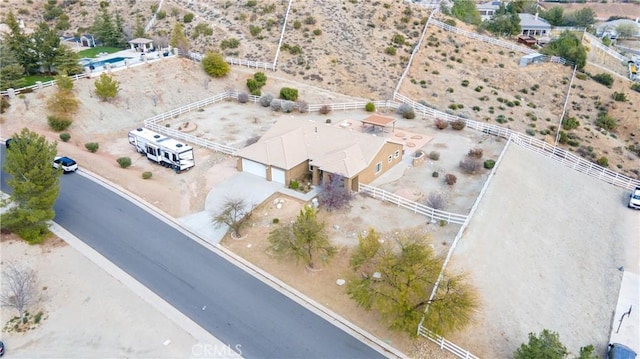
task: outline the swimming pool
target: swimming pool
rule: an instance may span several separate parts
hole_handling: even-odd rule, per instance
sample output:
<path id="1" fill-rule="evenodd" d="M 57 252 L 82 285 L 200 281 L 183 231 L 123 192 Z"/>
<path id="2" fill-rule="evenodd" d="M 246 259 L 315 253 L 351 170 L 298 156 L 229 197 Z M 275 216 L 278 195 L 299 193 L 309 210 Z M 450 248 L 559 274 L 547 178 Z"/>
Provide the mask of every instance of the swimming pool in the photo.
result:
<path id="1" fill-rule="evenodd" d="M 99 67 L 103 67 L 108 63 L 113 64 L 121 62 L 125 61 L 124 60 L 130 59 L 133 57 L 113 57 L 115 58 L 106 59 L 98 61 L 90 61 L 87 63 L 83 63 L 83 67 L 88 67 L 92 66 L 95 68 Z"/>

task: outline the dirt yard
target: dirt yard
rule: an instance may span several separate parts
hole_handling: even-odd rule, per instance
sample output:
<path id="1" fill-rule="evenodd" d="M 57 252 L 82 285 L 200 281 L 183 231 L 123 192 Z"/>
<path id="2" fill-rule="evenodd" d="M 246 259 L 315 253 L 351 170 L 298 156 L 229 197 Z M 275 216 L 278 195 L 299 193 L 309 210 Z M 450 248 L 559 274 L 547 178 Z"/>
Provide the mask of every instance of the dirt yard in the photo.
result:
<path id="1" fill-rule="evenodd" d="M 35 270 L 37 274 L 37 290 L 40 300 L 37 304 L 29 308 L 30 313 L 44 312 L 43 318 L 37 327 L 24 333 L 8 332 L 3 330 L 2 337 L 8 358 L 61 357 L 70 358 L 127 357 L 184 358 L 192 355 L 192 347 L 198 341 L 178 326 L 84 256 L 57 238 L 52 238 L 39 246 L 30 246 L 11 235 L 3 234 L 0 243 L 3 265 L 10 261 L 16 261 Z M 2 306 L 0 317 L 2 325 L 17 314 L 14 309 Z"/>

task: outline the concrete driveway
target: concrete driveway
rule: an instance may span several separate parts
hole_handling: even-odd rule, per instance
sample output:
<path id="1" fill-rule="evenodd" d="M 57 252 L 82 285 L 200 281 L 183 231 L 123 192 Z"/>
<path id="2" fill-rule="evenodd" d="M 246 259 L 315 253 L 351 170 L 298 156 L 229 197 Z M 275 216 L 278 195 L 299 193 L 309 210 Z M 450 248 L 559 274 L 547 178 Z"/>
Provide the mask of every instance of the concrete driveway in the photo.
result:
<path id="1" fill-rule="evenodd" d="M 213 217 L 221 211 L 226 200 L 240 198 L 244 199 L 248 209 L 261 203 L 284 186 L 279 183 L 267 181 L 254 175 L 243 172 L 239 172 L 215 187 L 208 194 L 205 203 L 205 209 L 203 211 L 179 218 L 180 223 L 202 238 L 211 243 L 219 243 L 228 231 L 228 226 L 225 225 L 217 226 L 213 223 Z"/>

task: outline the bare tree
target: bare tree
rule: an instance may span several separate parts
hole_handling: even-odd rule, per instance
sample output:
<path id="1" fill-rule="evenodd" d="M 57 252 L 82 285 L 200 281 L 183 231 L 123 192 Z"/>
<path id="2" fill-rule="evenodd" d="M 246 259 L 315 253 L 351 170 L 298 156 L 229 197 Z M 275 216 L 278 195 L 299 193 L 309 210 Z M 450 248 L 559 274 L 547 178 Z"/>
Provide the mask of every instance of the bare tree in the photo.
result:
<path id="1" fill-rule="evenodd" d="M 250 216 L 253 207 L 247 204 L 244 199 L 236 198 L 235 199 L 227 198 L 223 204 L 222 211 L 213 218 L 213 222 L 218 226 L 225 224 L 230 228 L 235 236 L 240 236 L 240 230 Z"/>
<path id="2" fill-rule="evenodd" d="M 328 211 L 341 209 L 347 207 L 353 197 L 352 196 L 351 189 L 346 187 L 346 180 L 344 176 L 337 174 L 331 174 L 328 180 L 323 182 L 322 191 L 319 195 L 319 201 L 321 205 L 325 207 Z"/>
<path id="3" fill-rule="evenodd" d="M 6 306 L 14 308 L 18 311 L 21 321 L 23 318 L 25 309 L 36 300 L 36 275 L 34 270 L 20 266 L 15 263 L 8 263 L 4 265 L 3 276 L 3 290 L 0 296 L 0 302 L 2 306 Z"/>

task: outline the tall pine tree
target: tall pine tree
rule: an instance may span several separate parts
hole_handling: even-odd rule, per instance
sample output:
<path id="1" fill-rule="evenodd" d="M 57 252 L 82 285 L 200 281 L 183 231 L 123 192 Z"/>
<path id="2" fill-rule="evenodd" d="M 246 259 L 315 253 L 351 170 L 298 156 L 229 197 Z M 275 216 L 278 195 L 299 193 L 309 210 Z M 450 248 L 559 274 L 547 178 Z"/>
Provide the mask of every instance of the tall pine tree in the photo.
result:
<path id="1" fill-rule="evenodd" d="M 13 232 L 32 244 L 42 242 L 48 234 L 48 222 L 56 216 L 53 207 L 59 193 L 59 178 L 62 171 L 52 168 L 52 162 L 57 152 L 57 144 L 48 142 L 43 136 L 24 128 L 19 135 L 13 135 L 10 148 L 6 149 L 6 159 L 4 163 L 4 171 L 12 177 L 7 182 L 12 189 L 11 198 L 15 206 L 0 217 L 0 221 L 2 228 Z"/>

